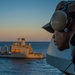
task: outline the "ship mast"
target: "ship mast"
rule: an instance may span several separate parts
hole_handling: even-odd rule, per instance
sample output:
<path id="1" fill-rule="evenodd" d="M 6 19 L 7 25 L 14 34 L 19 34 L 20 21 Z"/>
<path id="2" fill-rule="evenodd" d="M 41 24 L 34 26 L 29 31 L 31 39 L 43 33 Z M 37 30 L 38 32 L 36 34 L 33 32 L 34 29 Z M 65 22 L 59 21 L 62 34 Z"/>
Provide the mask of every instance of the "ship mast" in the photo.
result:
<path id="1" fill-rule="evenodd" d="M 18 45 L 20 41 L 20 38 L 18 38 Z"/>

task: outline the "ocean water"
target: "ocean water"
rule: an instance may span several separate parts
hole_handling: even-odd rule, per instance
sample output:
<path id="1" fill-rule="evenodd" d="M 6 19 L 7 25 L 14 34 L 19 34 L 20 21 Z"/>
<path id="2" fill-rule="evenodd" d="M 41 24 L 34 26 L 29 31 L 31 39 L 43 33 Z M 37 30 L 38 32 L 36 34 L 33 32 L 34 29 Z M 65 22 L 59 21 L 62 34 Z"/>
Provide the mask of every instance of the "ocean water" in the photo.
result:
<path id="1" fill-rule="evenodd" d="M 50 65 L 46 63 L 46 59 L 47 58 L 41 59 L 19 59 L 5 58 L 0 58 L 0 75 L 61 75 L 62 72 Z M 33 51 L 36 52 L 41 53 L 39 52 L 44 53 L 45 57 L 46 57 L 46 53 L 49 45 L 51 43 L 47 42 L 27 42 L 27 44 L 31 43 L 32 48 L 33 46 Z M 0 42 L 0 47 L 3 51 L 5 49 L 4 46 L 7 45 L 9 50 L 10 50 L 10 45 L 14 42 Z"/>

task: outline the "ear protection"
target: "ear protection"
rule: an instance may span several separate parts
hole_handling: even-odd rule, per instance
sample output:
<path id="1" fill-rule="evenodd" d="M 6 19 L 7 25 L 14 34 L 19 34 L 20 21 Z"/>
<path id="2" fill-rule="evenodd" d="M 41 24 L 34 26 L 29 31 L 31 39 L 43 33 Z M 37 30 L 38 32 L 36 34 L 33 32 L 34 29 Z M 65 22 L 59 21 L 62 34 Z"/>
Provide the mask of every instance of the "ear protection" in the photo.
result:
<path id="1" fill-rule="evenodd" d="M 73 2 L 74 1 L 69 1 L 67 2 L 66 2 L 65 6 L 63 6 L 65 7 L 60 10 L 55 11 L 52 17 L 50 23 L 51 21 L 51 25 L 54 30 L 58 31 L 62 32 L 60 31 L 68 32 L 68 29 L 71 24 L 72 20 L 71 16 L 70 18 L 69 15 L 67 12 L 67 8 L 69 4 Z"/>

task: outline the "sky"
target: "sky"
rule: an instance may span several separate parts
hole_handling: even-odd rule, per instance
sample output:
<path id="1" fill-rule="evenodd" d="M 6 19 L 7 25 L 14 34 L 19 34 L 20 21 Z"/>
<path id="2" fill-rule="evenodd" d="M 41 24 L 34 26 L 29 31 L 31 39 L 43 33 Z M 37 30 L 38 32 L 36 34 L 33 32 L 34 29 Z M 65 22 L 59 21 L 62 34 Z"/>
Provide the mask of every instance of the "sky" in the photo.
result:
<path id="1" fill-rule="evenodd" d="M 49 22 L 52 15 L 53 14 L 57 4 L 61 1 L 63 0 L 0 0 L 0 41 L 14 41 L 18 39 L 16 38 L 24 38 L 28 41 L 50 41 L 52 36 L 52 34 L 43 29 L 42 30 L 42 26 L 43 26 Z"/>

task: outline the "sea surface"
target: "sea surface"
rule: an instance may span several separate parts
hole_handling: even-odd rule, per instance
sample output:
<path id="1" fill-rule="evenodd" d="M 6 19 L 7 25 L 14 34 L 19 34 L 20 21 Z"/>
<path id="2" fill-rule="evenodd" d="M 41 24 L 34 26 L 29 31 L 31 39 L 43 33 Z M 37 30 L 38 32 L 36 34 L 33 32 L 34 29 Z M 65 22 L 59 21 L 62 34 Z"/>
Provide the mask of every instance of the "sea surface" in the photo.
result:
<path id="1" fill-rule="evenodd" d="M 62 72 L 52 66 L 48 64 L 47 65 L 46 58 L 46 54 L 48 47 L 50 43 L 51 42 L 26 42 L 28 45 L 30 43 L 33 48 L 33 51 L 36 52 L 40 53 L 44 53 L 45 57 L 44 59 L 19 59 L 5 58 L 0 58 L 0 75 L 61 75 Z M 10 45 L 15 42 L 0 42 L 0 49 L 5 50 L 5 45 L 7 45 L 9 50 L 10 50 Z"/>

